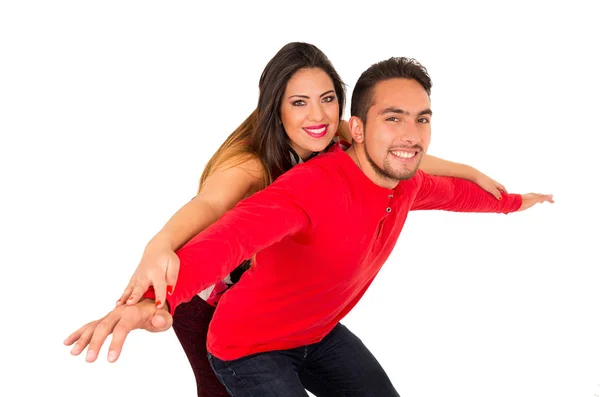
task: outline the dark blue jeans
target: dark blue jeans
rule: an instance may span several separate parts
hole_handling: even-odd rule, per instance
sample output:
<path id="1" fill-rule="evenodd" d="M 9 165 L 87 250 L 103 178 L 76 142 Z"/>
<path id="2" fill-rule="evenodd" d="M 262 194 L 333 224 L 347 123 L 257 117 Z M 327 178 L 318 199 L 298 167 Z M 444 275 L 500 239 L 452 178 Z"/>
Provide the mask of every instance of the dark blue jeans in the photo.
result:
<path id="1" fill-rule="evenodd" d="M 385 372 L 376 359 L 359 339 L 342 324 L 338 324 L 321 342 L 288 350 L 260 353 L 229 361 L 223 361 L 209 354 L 209 360 L 217 376 L 232 397 L 307 397 L 306 389 L 319 397 L 400 397 Z"/>

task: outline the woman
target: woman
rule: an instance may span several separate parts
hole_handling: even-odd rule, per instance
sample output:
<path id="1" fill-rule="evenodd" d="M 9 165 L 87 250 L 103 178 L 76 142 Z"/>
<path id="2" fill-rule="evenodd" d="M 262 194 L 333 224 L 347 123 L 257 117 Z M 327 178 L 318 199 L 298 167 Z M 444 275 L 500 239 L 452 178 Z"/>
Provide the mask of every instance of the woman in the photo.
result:
<path id="1" fill-rule="evenodd" d="M 257 108 L 230 136 L 210 160 L 201 178 L 198 195 L 178 211 L 158 234 L 148 243 L 142 259 L 129 284 L 117 304 L 135 304 L 151 284 L 156 292 L 156 307 L 161 308 L 165 299 L 165 292 L 173 292 L 179 265 L 175 251 L 216 220 L 239 201 L 262 189 L 296 164 L 305 161 L 325 150 L 338 140 L 337 133 L 345 103 L 344 84 L 326 56 L 315 46 L 304 43 L 289 43 L 273 57 L 264 70 L 259 83 L 260 94 Z M 180 306 L 174 317 L 173 327 L 193 368 L 197 383 L 199 396 L 228 396 L 227 392 L 214 375 L 207 359 L 206 338 L 208 326 L 219 298 L 223 292 L 237 281 L 250 264 L 247 260 L 222 282 L 204 291 L 186 304 Z M 432 174 L 460 177 L 471 180 L 498 197 L 503 187 L 473 168 L 428 156 L 423 162 L 420 169 Z M 89 329 L 85 326 L 66 340 L 67 345 L 79 340 L 71 353 L 79 354 L 89 341 Z M 343 139 L 345 125 L 338 130 Z"/>

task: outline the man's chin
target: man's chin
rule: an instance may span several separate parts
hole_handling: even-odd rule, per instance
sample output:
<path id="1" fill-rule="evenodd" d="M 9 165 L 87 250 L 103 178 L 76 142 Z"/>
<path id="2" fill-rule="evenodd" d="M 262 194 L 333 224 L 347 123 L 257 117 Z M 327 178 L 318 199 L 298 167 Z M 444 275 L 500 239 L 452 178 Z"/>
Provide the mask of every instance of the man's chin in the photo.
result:
<path id="1" fill-rule="evenodd" d="M 414 169 L 406 170 L 408 169 L 394 170 L 392 171 L 394 172 L 388 172 L 388 175 L 392 176 L 395 180 L 401 181 L 403 180 L 407 180 L 413 177 L 416 173 L 418 169 L 417 165 Z"/>
<path id="2" fill-rule="evenodd" d="M 406 173 L 402 173 L 398 179 L 401 180 L 407 180 L 411 178 L 416 174 L 417 170 L 414 170 L 414 171 Z"/>

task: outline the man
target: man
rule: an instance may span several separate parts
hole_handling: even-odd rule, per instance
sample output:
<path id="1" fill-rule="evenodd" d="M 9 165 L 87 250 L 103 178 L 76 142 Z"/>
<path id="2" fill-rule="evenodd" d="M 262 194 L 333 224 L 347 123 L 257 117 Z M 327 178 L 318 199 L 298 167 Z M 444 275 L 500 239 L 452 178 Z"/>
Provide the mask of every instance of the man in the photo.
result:
<path id="1" fill-rule="evenodd" d="M 416 170 L 430 143 L 430 79 L 425 69 L 412 59 L 392 58 L 373 65 L 361 75 L 353 92 L 349 127 L 355 144 L 346 152 L 338 149 L 294 168 L 262 191 L 245 200 L 178 251 L 181 266 L 177 286 L 167 300 L 171 314 L 178 305 L 229 273 L 244 259 L 256 255 L 253 266 L 220 301 L 209 331 L 208 348 L 215 373 L 233 396 L 307 396 L 303 384 L 317 395 L 374 396 L 398 396 L 382 367 L 356 336 L 339 323 L 361 298 L 394 248 L 409 210 L 432 209 L 467 212 L 510 212 L 527 209 L 537 203 L 553 200 L 549 195 L 504 195 L 500 201 L 466 180 L 432 177 Z M 118 356 L 127 333 L 136 328 L 158 331 L 168 329 L 171 319 L 164 309 L 156 311 L 151 301 L 143 301 L 132 307 L 119 307 L 93 327 L 93 336 L 88 350 L 98 351 L 109 332 L 114 332 L 109 354 Z"/>

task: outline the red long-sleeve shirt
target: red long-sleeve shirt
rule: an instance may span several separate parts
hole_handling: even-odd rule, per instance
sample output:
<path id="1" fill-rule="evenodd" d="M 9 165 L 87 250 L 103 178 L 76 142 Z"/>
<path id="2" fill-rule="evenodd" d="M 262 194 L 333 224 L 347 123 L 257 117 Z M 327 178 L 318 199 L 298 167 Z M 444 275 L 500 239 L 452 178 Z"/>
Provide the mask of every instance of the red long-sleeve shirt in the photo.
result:
<path id="1" fill-rule="evenodd" d="M 504 194 L 500 201 L 471 182 L 462 179 L 430 176 L 420 171 L 412 178 L 401 182 L 393 189 L 379 187 L 370 180 L 343 150 L 335 150 L 293 168 L 265 189 L 244 200 L 180 249 L 177 254 L 180 259 L 180 271 L 174 292 L 167 300 L 173 313 L 178 304 L 188 301 L 200 291 L 226 276 L 242 261 L 257 253 L 252 266 L 220 300 L 209 329 L 207 350 L 222 360 L 230 360 L 258 352 L 292 348 L 320 341 L 359 301 L 390 254 L 402 229 L 409 210 L 430 209 L 466 212 L 515 212 L 521 205 L 521 196 Z"/>

